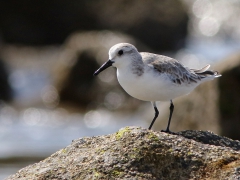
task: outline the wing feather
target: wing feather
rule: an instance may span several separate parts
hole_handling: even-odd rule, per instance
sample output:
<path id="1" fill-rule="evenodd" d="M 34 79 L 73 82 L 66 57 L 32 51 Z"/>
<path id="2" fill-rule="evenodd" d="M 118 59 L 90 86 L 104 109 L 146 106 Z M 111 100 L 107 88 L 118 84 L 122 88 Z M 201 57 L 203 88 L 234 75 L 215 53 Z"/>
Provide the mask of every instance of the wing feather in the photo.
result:
<path id="1" fill-rule="evenodd" d="M 181 64 L 180 62 L 172 58 L 160 55 L 149 53 L 140 53 L 142 57 L 143 62 L 152 68 L 153 68 L 159 73 L 163 73 L 167 74 L 172 81 L 172 82 L 177 84 L 188 83 L 186 84 L 197 83 L 204 79 L 208 80 L 219 77 L 222 75 L 220 73 L 216 71 L 208 70 L 210 67 L 210 65 L 206 65 L 206 66 L 200 69 L 190 69 Z"/>
<path id="2" fill-rule="evenodd" d="M 163 73 L 167 74 L 169 76 L 173 83 L 180 84 L 185 83 L 189 84 L 192 83 L 196 83 L 200 81 L 201 79 L 201 77 L 192 70 L 188 68 L 183 65 L 178 61 L 172 58 L 160 55 L 153 54 L 147 53 L 141 53 L 143 60 L 143 62 L 147 64 L 151 67 L 152 67 L 157 71 L 155 72 Z M 205 67 L 197 71 L 201 72 L 209 68 L 210 67 L 206 66 Z"/>
<path id="3" fill-rule="evenodd" d="M 206 64 L 206 66 L 202 68 L 197 70 L 195 69 L 189 69 L 195 72 L 196 73 L 201 73 L 209 69 L 210 67 L 209 63 L 207 66 Z"/>

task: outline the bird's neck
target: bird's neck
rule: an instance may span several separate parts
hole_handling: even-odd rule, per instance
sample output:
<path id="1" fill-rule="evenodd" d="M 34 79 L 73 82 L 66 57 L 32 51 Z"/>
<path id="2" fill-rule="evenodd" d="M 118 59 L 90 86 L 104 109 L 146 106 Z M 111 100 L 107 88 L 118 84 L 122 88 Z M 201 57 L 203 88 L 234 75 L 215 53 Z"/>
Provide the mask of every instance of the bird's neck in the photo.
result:
<path id="1" fill-rule="evenodd" d="M 142 57 L 140 56 L 135 56 L 130 59 L 128 59 L 124 62 L 126 63 L 118 64 L 118 66 L 116 66 L 119 72 L 121 72 L 121 74 L 130 74 L 128 75 L 132 74 L 137 76 L 141 76 L 144 72 L 145 65 L 144 64 L 142 60 Z"/>
<path id="2" fill-rule="evenodd" d="M 144 72 L 144 64 L 142 60 L 142 58 L 137 58 L 132 61 L 131 62 L 131 69 L 132 73 L 138 75 L 136 76 L 141 76 Z"/>

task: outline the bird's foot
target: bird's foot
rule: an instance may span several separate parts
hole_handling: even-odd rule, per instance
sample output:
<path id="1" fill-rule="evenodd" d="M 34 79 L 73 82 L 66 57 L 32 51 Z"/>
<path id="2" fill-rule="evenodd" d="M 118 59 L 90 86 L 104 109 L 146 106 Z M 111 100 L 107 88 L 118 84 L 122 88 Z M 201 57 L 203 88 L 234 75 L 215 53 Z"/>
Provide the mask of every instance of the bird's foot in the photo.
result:
<path id="1" fill-rule="evenodd" d="M 164 130 L 161 130 L 161 132 L 165 132 L 166 133 L 175 135 L 178 134 L 171 131 L 168 129 Z"/>

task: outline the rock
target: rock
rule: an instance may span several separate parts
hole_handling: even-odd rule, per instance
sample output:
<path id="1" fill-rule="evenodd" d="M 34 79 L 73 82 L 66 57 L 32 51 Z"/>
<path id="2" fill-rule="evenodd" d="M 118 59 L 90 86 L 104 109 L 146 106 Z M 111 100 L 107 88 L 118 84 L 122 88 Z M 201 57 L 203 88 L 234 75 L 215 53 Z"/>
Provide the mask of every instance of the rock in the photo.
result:
<path id="1" fill-rule="evenodd" d="M 34 97 L 28 96 L 29 100 L 14 101 L 15 103 L 21 106 L 45 106 L 49 108 L 55 107 L 58 105 L 71 111 L 88 110 L 99 108 L 103 108 L 113 110 L 123 109 L 129 111 L 137 108 L 140 103 L 136 99 L 132 98 L 123 91 L 116 79 L 116 71 L 114 68 L 110 68 L 102 73 L 98 77 L 93 77 L 94 71 L 100 67 L 104 62 L 108 60 L 108 51 L 110 47 L 117 43 L 124 42 L 128 42 L 136 45 L 139 50 L 146 50 L 150 49 L 130 36 L 120 33 L 108 31 L 89 31 L 87 32 L 77 32 L 68 37 L 65 43 L 61 46 L 49 46 L 37 47 L 18 45 L 4 45 L 1 51 L 4 67 L 2 71 L 2 75 L 5 73 L 6 75 L 2 77 L 2 87 L 8 82 L 8 76 L 5 72 L 6 72 L 5 64 L 13 70 L 19 70 L 32 74 L 34 78 L 39 77 L 36 81 L 41 81 L 39 88 Z M 46 100 L 46 93 L 51 91 L 54 92 L 56 98 L 52 99 Z M 10 90 L 1 89 L 0 92 L 3 91 L 10 94 Z M 10 78 L 10 82 L 14 83 L 14 78 Z M 0 63 L 0 70 L 1 68 L 1 61 Z M 24 70 L 26 67 L 27 71 Z"/>
<path id="2" fill-rule="evenodd" d="M 5 63 L 1 58 L 0 61 L 0 100 L 9 101 L 11 101 L 13 96 L 13 92 L 8 80 L 9 76 L 9 73 Z M 0 103 L 1 105 L 1 101 Z"/>
<path id="3" fill-rule="evenodd" d="M 73 67 L 69 69 L 69 73 L 67 77 L 65 77 L 65 81 L 63 83 L 63 87 L 60 91 L 60 97 L 62 102 L 64 101 L 73 102 L 77 105 L 81 105 L 83 106 L 87 104 L 88 104 L 90 99 L 92 100 L 98 97 L 99 95 L 100 94 L 96 93 L 96 88 L 94 87 L 95 83 L 95 81 L 92 74 L 93 74 L 94 70 L 98 68 L 99 64 L 96 62 L 95 53 L 91 52 L 91 50 L 85 50 L 81 52 L 77 58 L 76 62 Z"/>
<path id="4" fill-rule="evenodd" d="M 181 48 L 184 44 L 187 33 L 188 21 L 188 17 L 186 9 L 181 1 L 171 0 L 157 1 L 151 0 L 147 1 L 143 0 L 134 0 L 130 3 L 123 0 L 116 1 L 115 3 L 111 3 L 107 0 L 95 1 L 92 6 L 95 11 L 93 11 L 93 17 L 96 17 L 100 28 L 106 28 L 112 30 L 116 30 L 130 35 L 139 40 L 153 49 L 158 51 L 175 50 Z"/>
<path id="5" fill-rule="evenodd" d="M 221 129 L 221 134 L 223 135 L 231 138 L 240 140 L 240 130 L 239 132 L 240 126 L 240 98 L 239 94 L 240 90 L 240 54 L 238 53 L 231 56 L 230 56 L 223 61 L 219 63 L 217 67 L 223 76 L 218 80 L 218 100 L 219 104 L 218 108 L 219 114 L 219 118 L 220 122 L 219 122 Z"/>
<path id="6" fill-rule="evenodd" d="M 124 42 L 128 42 L 136 45 L 140 51 L 150 49 L 132 37 L 125 34 L 103 30 L 101 31 L 76 32 L 68 37 L 62 46 L 46 46 L 38 47 L 19 45 L 11 45 L 3 44 L 1 49 L 2 65 L 0 59 L 0 71 L 2 68 L 2 79 L 0 76 L 0 81 L 3 89 L 0 89 L 0 98 L 10 98 L 6 94 L 10 95 L 12 91 L 3 87 L 7 85 L 9 80 L 18 90 L 20 85 L 24 89 L 26 89 L 21 80 L 19 86 L 15 81 L 22 77 L 17 73 L 19 72 L 29 80 L 32 79 L 31 84 L 34 88 L 36 81 L 39 81 L 36 89 L 32 95 L 25 94 L 23 100 L 18 98 L 28 91 L 24 90 L 17 94 L 18 97 L 13 99 L 13 103 L 18 106 L 26 107 L 33 106 L 45 106 L 48 108 L 54 108 L 58 105 L 72 112 L 97 109 L 102 108 L 113 110 L 123 109 L 129 111 L 138 108 L 139 102 L 125 93 L 120 86 L 116 78 L 116 70 L 112 67 L 102 73 L 98 76 L 94 78 L 93 74 L 104 62 L 108 60 L 108 52 L 110 47 L 117 43 Z M 17 72 L 13 72 L 9 79 L 6 66 Z"/>
<path id="7" fill-rule="evenodd" d="M 202 131 L 187 131 L 181 132 L 177 135 L 173 135 L 160 132 L 156 132 L 136 127 L 126 127 L 113 134 L 93 137 L 86 137 L 75 140 L 70 145 L 65 148 L 60 150 L 44 160 L 19 170 L 16 174 L 10 176 L 6 180 L 15 180 L 36 179 L 40 180 L 47 179 L 160 179 L 164 180 L 194 179 L 240 179 L 240 142 L 223 137 L 218 136 L 210 132 Z"/>

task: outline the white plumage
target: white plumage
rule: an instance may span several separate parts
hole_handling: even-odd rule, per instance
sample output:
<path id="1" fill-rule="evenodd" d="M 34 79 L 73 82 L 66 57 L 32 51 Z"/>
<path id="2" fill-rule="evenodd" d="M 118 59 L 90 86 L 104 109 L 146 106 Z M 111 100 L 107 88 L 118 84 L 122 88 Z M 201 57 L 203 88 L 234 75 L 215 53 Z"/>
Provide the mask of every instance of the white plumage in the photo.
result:
<path id="1" fill-rule="evenodd" d="M 95 75 L 99 74 L 102 71 L 112 65 L 117 68 L 117 78 L 120 84 L 127 93 L 133 97 L 142 100 L 147 101 L 151 101 L 154 107 L 155 111 L 155 116 L 149 128 L 150 130 L 158 114 L 158 112 L 155 101 L 171 101 L 170 114 L 168 126 L 165 132 L 170 132 L 169 129 L 170 122 L 174 106 L 173 107 L 172 99 L 189 93 L 196 87 L 203 82 L 222 76 L 216 71 L 208 70 L 211 65 L 208 65 L 199 70 L 191 69 L 183 65 L 178 61 L 172 58 L 160 55 L 149 53 L 139 53 L 136 48 L 132 45 L 127 43 L 121 43 L 113 46 L 109 51 L 109 60 L 98 69 L 94 74 Z"/>

